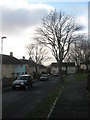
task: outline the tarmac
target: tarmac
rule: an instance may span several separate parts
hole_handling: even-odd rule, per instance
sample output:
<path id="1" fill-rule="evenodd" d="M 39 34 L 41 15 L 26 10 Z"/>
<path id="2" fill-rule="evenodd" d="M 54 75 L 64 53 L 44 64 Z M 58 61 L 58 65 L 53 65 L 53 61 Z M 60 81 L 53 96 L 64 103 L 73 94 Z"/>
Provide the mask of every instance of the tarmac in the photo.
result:
<path id="1" fill-rule="evenodd" d="M 58 98 L 58 99 L 52 112 L 49 118 L 50 120 L 61 119 L 59 120 L 64 119 L 64 120 L 67 119 L 71 120 L 76 119 L 90 119 L 90 114 L 89 116 L 90 110 L 90 103 L 87 98 L 86 93 L 87 80 L 74 80 L 73 74 L 72 76 L 71 74 L 66 82 L 66 84 L 65 84 L 63 89 L 62 92 Z"/>

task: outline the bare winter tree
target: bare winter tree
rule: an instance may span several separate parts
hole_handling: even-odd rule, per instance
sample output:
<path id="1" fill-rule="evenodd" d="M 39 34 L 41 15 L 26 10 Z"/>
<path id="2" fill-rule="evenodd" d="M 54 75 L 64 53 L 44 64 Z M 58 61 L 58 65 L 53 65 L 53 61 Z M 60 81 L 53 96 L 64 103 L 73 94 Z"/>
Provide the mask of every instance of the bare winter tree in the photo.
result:
<path id="1" fill-rule="evenodd" d="M 73 44 L 74 46 L 70 48 L 69 52 L 66 57 L 66 61 L 69 61 L 67 60 L 75 62 L 77 67 L 78 73 L 80 70 L 81 63 L 83 60 L 83 56 L 80 43 L 78 42 L 76 42 Z"/>
<path id="2" fill-rule="evenodd" d="M 76 64 L 78 72 L 80 71 L 80 67 L 83 62 L 86 66 L 87 72 L 88 70 L 88 63 L 90 59 L 90 43 L 86 38 L 86 36 L 84 36 L 83 39 L 78 40 L 80 41 L 75 41 L 75 43 L 73 43 L 73 47 L 71 47 L 69 52 L 68 53 L 66 57 L 66 61 L 74 61 Z"/>
<path id="3" fill-rule="evenodd" d="M 42 19 L 42 23 L 41 27 L 39 27 L 36 31 L 37 35 L 36 36 L 38 42 L 42 44 L 43 44 L 51 49 L 53 55 L 57 61 L 59 70 L 59 76 L 61 76 L 62 70 L 62 62 L 65 58 L 67 54 L 69 51 L 69 50 L 71 43 L 72 43 L 76 40 L 79 40 L 77 39 L 83 36 L 76 33 L 84 28 L 83 27 L 83 26 L 78 24 L 75 22 L 75 18 L 74 18 L 70 15 L 68 15 L 60 11 L 61 12 L 52 11 L 54 12 L 52 12 L 46 17 Z"/>
<path id="4" fill-rule="evenodd" d="M 88 63 L 90 60 L 90 41 L 86 40 L 82 40 L 84 41 L 81 41 L 81 50 L 83 55 L 83 59 L 82 62 L 84 62 L 86 66 L 86 70 L 88 71 Z"/>
<path id="5" fill-rule="evenodd" d="M 41 46 L 43 45 L 34 44 L 30 44 L 26 46 L 26 48 L 28 52 L 30 58 L 35 62 L 37 62 L 35 63 L 41 65 L 42 64 L 46 61 L 52 58 L 48 55 L 48 52 L 45 47 Z"/>

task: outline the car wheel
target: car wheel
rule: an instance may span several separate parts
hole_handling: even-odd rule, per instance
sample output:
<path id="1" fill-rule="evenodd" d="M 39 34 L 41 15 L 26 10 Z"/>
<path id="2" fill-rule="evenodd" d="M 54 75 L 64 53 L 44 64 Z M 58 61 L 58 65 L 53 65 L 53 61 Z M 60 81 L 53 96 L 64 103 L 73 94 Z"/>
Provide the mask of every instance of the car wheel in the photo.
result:
<path id="1" fill-rule="evenodd" d="M 25 90 L 29 89 L 28 88 L 27 84 L 25 87 Z"/>

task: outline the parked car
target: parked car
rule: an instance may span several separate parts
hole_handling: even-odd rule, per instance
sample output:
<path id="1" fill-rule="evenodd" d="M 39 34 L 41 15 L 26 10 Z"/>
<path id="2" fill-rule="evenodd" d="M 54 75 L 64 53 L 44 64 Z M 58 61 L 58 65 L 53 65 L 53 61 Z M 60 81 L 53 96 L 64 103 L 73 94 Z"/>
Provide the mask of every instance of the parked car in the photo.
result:
<path id="1" fill-rule="evenodd" d="M 30 74 L 26 74 L 24 75 L 20 75 L 12 84 L 12 89 L 15 90 L 17 88 L 22 88 L 27 90 L 29 86 L 33 87 L 32 84 L 34 83 L 33 78 L 34 77 Z"/>
<path id="2" fill-rule="evenodd" d="M 47 80 L 48 80 L 48 75 L 46 74 L 42 74 L 40 78 L 40 81 Z"/>
<path id="3" fill-rule="evenodd" d="M 53 76 L 58 76 L 58 73 L 54 73 Z"/>

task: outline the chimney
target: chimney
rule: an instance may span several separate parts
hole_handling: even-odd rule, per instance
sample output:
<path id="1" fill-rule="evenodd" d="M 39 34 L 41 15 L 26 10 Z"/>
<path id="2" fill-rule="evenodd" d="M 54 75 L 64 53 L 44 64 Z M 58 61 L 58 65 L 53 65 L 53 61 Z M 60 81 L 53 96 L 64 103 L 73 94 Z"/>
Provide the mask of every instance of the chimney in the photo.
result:
<path id="1" fill-rule="evenodd" d="M 31 56 L 29 59 L 30 60 L 32 60 Z"/>
<path id="2" fill-rule="evenodd" d="M 23 60 L 25 60 L 25 56 L 23 56 Z"/>
<path id="3" fill-rule="evenodd" d="M 10 56 L 14 57 L 13 56 L 13 52 L 10 52 Z"/>

